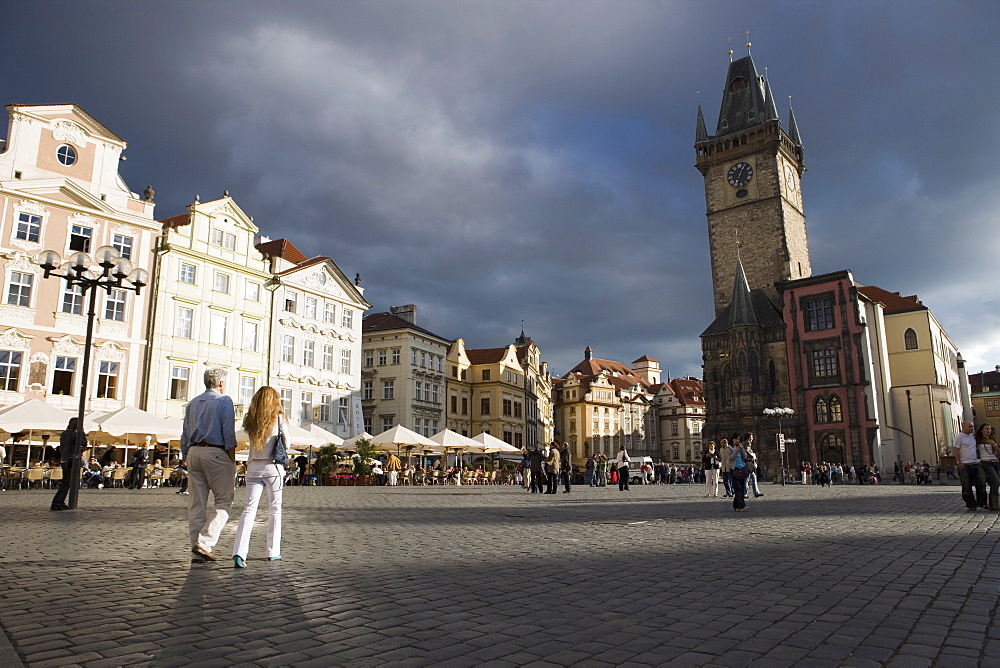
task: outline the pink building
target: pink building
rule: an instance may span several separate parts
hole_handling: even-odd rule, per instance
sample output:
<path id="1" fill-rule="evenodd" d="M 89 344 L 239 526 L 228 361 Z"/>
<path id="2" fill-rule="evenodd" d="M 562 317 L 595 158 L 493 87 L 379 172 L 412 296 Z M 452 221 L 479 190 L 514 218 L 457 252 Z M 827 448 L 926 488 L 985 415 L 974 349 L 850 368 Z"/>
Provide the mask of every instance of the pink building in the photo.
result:
<path id="1" fill-rule="evenodd" d="M 864 296 L 849 270 L 776 283 L 782 299 L 782 316 L 785 323 L 792 410 L 797 414 L 788 422 L 799 424 L 799 442 L 788 447 L 788 462 L 791 469 L 800 460 L 836 462 L 851 465 L 878 463 L 874 454 L 879 446 L 879 425 L 877 405 L 879 355 L 871 353 L 880 347 L 869 328 L 869 320 L 880 317 L 880 309 Z"/>

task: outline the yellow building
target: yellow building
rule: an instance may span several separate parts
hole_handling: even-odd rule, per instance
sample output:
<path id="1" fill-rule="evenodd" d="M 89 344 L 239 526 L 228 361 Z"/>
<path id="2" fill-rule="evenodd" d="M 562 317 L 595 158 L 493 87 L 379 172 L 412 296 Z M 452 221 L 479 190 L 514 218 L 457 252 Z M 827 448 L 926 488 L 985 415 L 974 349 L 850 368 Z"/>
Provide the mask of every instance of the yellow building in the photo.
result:
<path id="1" fill-rule="evenodd" d="M 453 342 L 447 356 L 447 386 L 448 402 L 447 425 L 449 429 L 470 437 L 486 432 L 518 448 L 526 445 L 526 395 L 523 369 L 519 360 L 517 347 L 513 344 L 501 348 L 479 349 L 466 349 L 464 340 L 460 338 Z"/>
<path id="2" fill-rule="evenodd" d="M 658 436 L 659 430 L 652 387 L 659 384 L 660 367 L 657 361 L 645 356 L 633 362 L 634 368 L 619 362 L 594 358 L 592 349 L 588 346 L 585 351 L 584 360 L 560 379 L 553 379 L 554 422 L 555 440 L 569 443 L 574 459 L 581 460 L 591 453 L 603 454 L 611 458 L 616 454 L 623 443 L 632 456 L 648 456 L 660 459 Z"/>
<path id="3" fill-rule="evenodd" d="M 859 286 L 859 292 L 884 306 L 884 336 L 889 362 L 891 419 L 886 426 L 898 434 L 895 461 L 926 461 L 935 466 L 942 456 L 949 456 L 955 435 L 961 426 L 963 408 L 960 385 L 959 354 L 956 347 L 929 309 L 915 296 L 902 296 L 897 292 L 889 292 L 875 286 Z"/>
<path id="4" fill-rule="evenodd" d="M 668 462 L 696 464 L 700 463 L 703 449 L 702 432 L 706 408 L 703 385 L 700 381 L 694 378 L 679 378 L 654 386 L 659 426 L 659 457 Z"/>

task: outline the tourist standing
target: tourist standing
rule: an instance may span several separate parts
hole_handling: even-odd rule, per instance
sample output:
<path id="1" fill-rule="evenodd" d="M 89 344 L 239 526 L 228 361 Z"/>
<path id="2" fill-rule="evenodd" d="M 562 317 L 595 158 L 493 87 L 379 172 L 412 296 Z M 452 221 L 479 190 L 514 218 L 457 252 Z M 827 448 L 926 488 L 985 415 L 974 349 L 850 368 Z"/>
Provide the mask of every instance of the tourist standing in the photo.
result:
<path id="1" fill-rule="evenodd" d="M 990 510 L 1000 510 L 1000 460 L 998 456 L 997 443 L 993 435 L 991 425 L 984 423 L 979 426 L 975 433 L 978 452 L 985 479 L 989 486 L 988 504 Z"/>
<path id="2" fill-rule="evenodd" d="M 969 511 L 974 511 L 978 508 L 988 508 L 984 476 L 978 455 L 973 423 L 965 420 L 962 424 L 962 431 L 955 437 L 953 445 L 953 453 L 959 468 L 959 474 L 962 486 L 962 497 Z"/>
<path id="3" fill-rule="evenodd" d="M 601 454 L 597 463 L 597 483 L 598 487 L 607 487 L 608 470 L 609 464 L 607 456 L 603 454 Z"/>
<path id="4" fill-rule="evenodd" d="M 557 443 L 551 442 L 546 460 L 547 487 L 546 494 L 556 494 L 558 485 L 558 478 L 560 471 L 560 455 Z"/>
<path id="5" fill-rule="evenodd" d="M 747 455 L 738 434 L 733 434 L 731 438 L 728 453 L 731 453 L 729 459 L 734 496 L 733 507 L 737 512 L 746 510 L 745 498 L 747 494 L 747 481 L 751 470 L 747 459 Z"/>
<path id="6" fill-rule="evenodd" d="M 223 368 L 206 369 L 203 378 L 206 391 L 191 401 L 186 408 L 181 439 L 181 458 L 187 463 L 190 494 L 188 517 L 193 562 L 218 560 L 213 550 L 228 519 L 235 492 L 235 451 L 236 447 L 234 406 L 231 397 L 224 395 L 227 373 Z M 207 513 L 208 495 L 210 491 L 213 496 L 213 510 Z"/>
<path id="7" fill-rule="evenodd" d="M 591 487 L 597 486 L 596 478 L 597 464 L 594 454 L 590 454 L 586 462 L 586 470 L 587 484 Z"/>
<path id="8" fill-rule="evenodd" d="M 542 493 L 545 482 L 544 465 L 545 458 L 543 453 L 535 443 L 528 455 L 530 466 L 530 489 L 531 493 Z"/>
<path id="9" fill-rule="evenodd" d="M 573 472 L 572 467 L 572 457 L 570 448 L 568 442 L 564 442 L 560 454 L 560 467 L 564 482 L 564 493 L 570 493 L 571 489 L 571 477 Z"/>
<path id="10" fill-rule="evenodd" d="M 394 454 L 390 454 L 386 463 L 385 469 L 388 473 L 388 486 L 398 486 L 398 481 L 399 473 L 403 468 L 401 460 Z"/>
<path id="11" fill-rule="evenodd" d="M 732 497 L 734 494 L 734 488 L 731 476 L 731 463 L 733 460 L 734 453 L 728 440 L 724 438 L 720 440 L 720 453 L 721 475 L 726 497 Z"/>
<path id="12" fill-rule="evenodd" d="M 245 568 L 251 534 L 258 506 L 262 493 L 266 488 L 268 495 L 266 555 L 269 561 L 280 560 L 282 497 L 285 472 L 283 465 L 275 462 L 275 444 L 280 433 L 285 444 L 289 442 L 287 418 L 283 414 L 279 394 L 272 386 L 262 386 L 253 396 L 243 422 L 243 428 L 250 440 L 248 454 L 246 480 L 247 500 L 239 520 L 233 550 L 233 559 L 235 568 Z"/>
<path id="13" fill-rule="evenodd" d="M 718 498 L 718 490 L 720 463 L 720 459 L 719 455 L 716 451 L 716 444 L 713 440 L 708 443 L 708 449 L 702 457 L 702 461 L 706 480 L 706 496 Z"/>
<path id="14" fill-rule="evenodd" d="M 619 491 L 629 491 L 629 474 L 630 470 L 629 465 L 630 460 L 625 446 L 621 444 L 620 449 L 615 461 L 615 466 L 619 487 Z"/>
<path id="15" fill-rule="evenodd" d="M 747 464 L 750 470 L 750 474 L 748 480 L 749 491 L 752 491 L 755 498 L 761 497 L 764 495 L 760 490 L 758 484 L 758 478 L 759 462 L 757 454 L 753 451 L 752 447 L 753 435 L 748 432 L 743 435 L 742 443 L 747 457 Z"/>

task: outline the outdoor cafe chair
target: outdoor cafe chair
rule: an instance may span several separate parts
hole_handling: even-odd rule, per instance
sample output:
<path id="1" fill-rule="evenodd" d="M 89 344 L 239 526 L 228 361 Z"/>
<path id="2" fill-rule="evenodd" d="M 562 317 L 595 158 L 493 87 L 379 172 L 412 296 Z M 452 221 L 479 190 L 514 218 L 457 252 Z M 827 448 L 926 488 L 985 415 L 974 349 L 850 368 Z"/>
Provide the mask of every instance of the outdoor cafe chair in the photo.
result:
<path id="1" fill-rule="evenodd" d="M 131 467 L 119 467 L 114 470 L 110 482 L 110 487 L 124 487 L 124 482 L 131 471 Z"/>
<path id="2" fill-rule="evenodd" d="M 63 479 L 63 471 L 61 467 L 58 467 L 49 469 L 46 473 L 46 480 L 49 488 L 57 486 Z"/>
<path id="3" fill-rule="evenodd" d="M 27 469 L 25 477 L 27 484 L 27 486 L 30 490 L 36 482 L 38 487 L 41 488 L 43 484 L 46 472 L 44 469 L 38 468 Z"/>

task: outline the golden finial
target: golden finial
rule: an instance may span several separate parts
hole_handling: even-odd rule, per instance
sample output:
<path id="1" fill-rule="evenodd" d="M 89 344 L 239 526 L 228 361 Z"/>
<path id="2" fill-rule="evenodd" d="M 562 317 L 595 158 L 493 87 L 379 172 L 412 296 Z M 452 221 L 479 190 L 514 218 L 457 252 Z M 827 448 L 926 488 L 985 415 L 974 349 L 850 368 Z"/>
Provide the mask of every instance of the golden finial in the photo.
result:
<path id="1" fill-rule="evenodd" d="M 736 244 L 738 251 L 740 247 L 739 234 L 739 229 L 737 225 L 734 229 L 735 229 Z"/>
<path id="2" fill-rule="evenodd" d="M 748 53 L 749 53 L 751 45 L 751 41 L 750 43 L 749 38 L 750 31 L 749 30 L 745 31 L 745 32 L 747 40 L 746 43 L 746 48 L 748 49 Z"/>
<path id="3" fill-rule="evenodd" d="M 728 51 L 728 54 L 730 58 L 730 62 L 734 61 L 733 60 L 732 56 L 733 56 L 734 51 L 730 48 Z M 731 45 L 732 40 L 731 36 L 730 38 L 727 38 L 727 43 Z"/>

